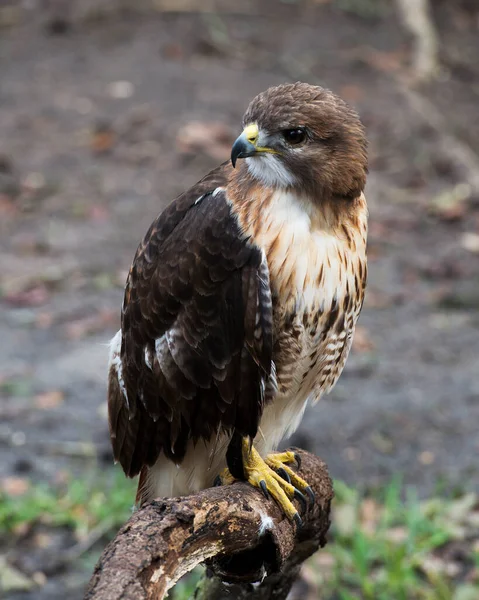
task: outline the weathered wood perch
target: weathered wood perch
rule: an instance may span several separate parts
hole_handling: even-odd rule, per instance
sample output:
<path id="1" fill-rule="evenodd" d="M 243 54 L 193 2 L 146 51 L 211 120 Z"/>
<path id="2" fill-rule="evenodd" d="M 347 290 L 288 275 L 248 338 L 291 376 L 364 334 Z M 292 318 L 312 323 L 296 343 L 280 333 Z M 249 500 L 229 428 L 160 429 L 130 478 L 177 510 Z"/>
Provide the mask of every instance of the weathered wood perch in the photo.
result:
<path id="1" fill-rule="evenodd" d="M 199 599 L 218 600 L 222 598 L 279 599 L 285 598 L 298 574 L 303 561 L 326 543 L 325 537 L 329 527 L 330 504 L 333 496 L 332 484 L 325 464 L 319 458 L 298 449 L 302 460 L 300 475 L 310 483 L 317 499 L 303 516 L 303 527 L 296 533 L 296 527 L 285 518 L 273 500 L 268 500 L 257 490 L 245 483 L 208 489 L 191 496 L 156 500 L 146 505 L 132 516 L 104 551 L 96 566 L 85 596 L 85 600 L 160 600 L 179 578 L 205 561 L 209 568 L 195 595 Z M 266 575 L 263 581 L 253 587 L 250 583 L 259 581 Z M 223 581 L 235 586 L 224 586 Z"/>

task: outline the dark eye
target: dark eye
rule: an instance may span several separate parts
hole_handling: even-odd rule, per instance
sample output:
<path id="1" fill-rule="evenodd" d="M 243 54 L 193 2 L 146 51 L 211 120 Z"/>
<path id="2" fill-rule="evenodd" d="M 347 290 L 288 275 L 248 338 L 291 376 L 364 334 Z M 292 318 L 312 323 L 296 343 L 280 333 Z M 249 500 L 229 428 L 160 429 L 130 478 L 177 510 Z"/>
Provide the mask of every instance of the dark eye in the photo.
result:
<path id="1" fill-rule="evenodd" d="M 306 138 L 306 131 L 302 128 L 295 128 L 293 129 L 289 129 L 282 132 L 284 138 L 289 144 L 294 145 L 298 145 L 304 142 Z"/>

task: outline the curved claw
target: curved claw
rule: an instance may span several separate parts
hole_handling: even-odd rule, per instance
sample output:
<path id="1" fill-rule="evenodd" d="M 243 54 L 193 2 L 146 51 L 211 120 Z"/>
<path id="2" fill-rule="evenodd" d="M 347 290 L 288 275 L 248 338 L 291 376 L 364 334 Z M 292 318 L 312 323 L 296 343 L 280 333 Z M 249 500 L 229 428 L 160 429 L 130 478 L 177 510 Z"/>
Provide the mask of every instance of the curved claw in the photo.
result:
<path id="1" fill-rule="evenodd" d="M 294 498 L 298 500 L 301 504 L 304 513 L 307 509 L 307 503 L 306 498 L 296 487 L 294 490 Z"/>
<path id="2" fill-rule="evenodd" d="M 298 529 L 302 528 L 303 524 L 302 520 L 298 512 L 297 512 L 293 515 L 293 519 L 296 524 Z"/>
<path id="3" fill-rule="evenodd" d="M 279 468 L 278 470 L 277 468 L 277 472 L 287 483 L 291 484 L 291 479 L 289 475 L 285 469 L 283 468 Z"/>
<path id="4" fill-rule="evenodd" d="M 303 522 L 299 515 L 307 510 L 308 500 L 305 494 L 309 484 L 287 465 L 296 462 L 300 465 L 301 461 L 300 456 L 291 451 L 270 454 L 263 459 L 247 437 L 242 439 L 242 455 L 244 472 L 248 483 L 261 490 L 265 497 L 274 499 L 281 509 L 283 513 L 290 521 L 294 521 L 299 528 Z M 298 511 L 293 502 L 295 498 L 301 503 Z"/>
<path id="5" fill-rule="evenodd" d="M 302 469 L 301 468 L 302 462 L 301 456 L 296 452 L 294 452 L 294 458 L 296 462 L 298 470 Z"/>
<path id="6" fill-rule="evenodd" d="M 261 480 L 260 482 L 260 486 L 263 493 L 266 498 L 266 499 L 270 499 L 270 495 L 268 489 L 267 490 L 267 485 L 265 480 Z"/>
<path id="7" fill-rule="evenodd" d="M 308 496 L 311 503 L 314 503 L 315 501 L 315 495 L 310 485 L 305 489 L 305 491 Z"/>

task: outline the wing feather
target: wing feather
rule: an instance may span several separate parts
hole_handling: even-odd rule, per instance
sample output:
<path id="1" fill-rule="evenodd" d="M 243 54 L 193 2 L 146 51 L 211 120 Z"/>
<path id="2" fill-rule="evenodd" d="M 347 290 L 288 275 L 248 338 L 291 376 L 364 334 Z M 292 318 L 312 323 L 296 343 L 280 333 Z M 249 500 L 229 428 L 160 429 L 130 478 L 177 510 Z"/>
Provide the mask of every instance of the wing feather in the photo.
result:
<path id="1" fill-rule="evenodd" d="M 122 314 L 121 347 L 116 362 L 110 367 L 109 386 L 109 421 L 114 455 L 128 475 L 134 476 L 145 466 L 153 465 L 162 451 L 177 463 L 181 461 L 189 440 L 209 439 L 221 430 L 255 437 L 263 409 L 265 382 L 271 372 L 272 350 L 272 308 L 268 269 L 264 254 L 243 233 L 222 188 L 227 184 L 227 167 L 223 165 L 169 205 L 151 226 L 138 249 L 128 277 Z"/>

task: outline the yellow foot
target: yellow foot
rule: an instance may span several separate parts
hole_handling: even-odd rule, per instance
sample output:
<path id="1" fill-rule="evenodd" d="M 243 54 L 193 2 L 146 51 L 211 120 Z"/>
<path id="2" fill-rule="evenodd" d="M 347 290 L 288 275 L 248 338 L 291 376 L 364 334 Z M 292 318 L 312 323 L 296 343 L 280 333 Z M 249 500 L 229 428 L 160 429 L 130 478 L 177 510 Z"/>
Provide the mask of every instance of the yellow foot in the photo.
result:
<path id="1" fill-rule="evenodd" d="M 268 499 L 271 495 L 279 505 L 288 519 L 295 522 L 298 526 L 302 525 L 301 517 L 292 502 L 294 498 L 298 499 L 306 511 L 307 502 L 303 490 L 309 497 L 314 502 L 314 495 L 310 486 L 289 467 L 285 463 L 299 463 L 299 457 L 292 452 L 271 454 L 264 460 L 250 443 L 248 439 L 244 438 L 242 450 L 243 454 L 243 468 L 248 482 L 261 490 Z"/>
<path id="2" fill-rule="evenodd" d="M 280 453 L 270 453 L 265 459 L 265 463 L 279 474 L 284 479 L 295 487 L 297 491 L 307 495 L 311 502 L 314 503 L 315 498 L 313 490 L 309 484 L 287 465 L 290 464 L 296 464 L 299 469 L 301 466 L 301 460 L 299 455 L 291 451 L 288 451 Z"/>
<path id="3" fill-rule="evenodd" d="M 238 480 L 230 474 L 229 468 L 225 468 L 220 474 L 218 474 L 213 483 L 213 486 L 217 487 L 215 486 L 229 485 L 233 483 Z"/>

